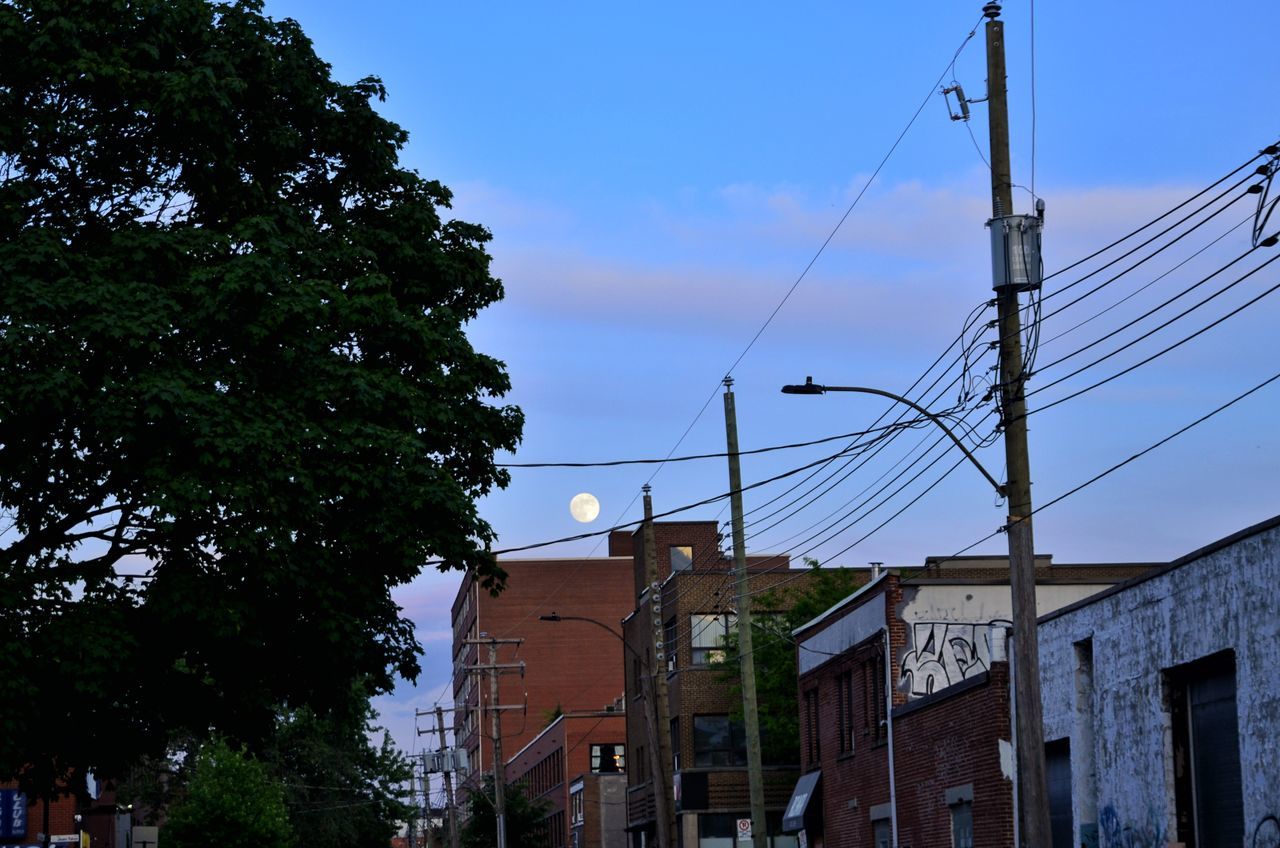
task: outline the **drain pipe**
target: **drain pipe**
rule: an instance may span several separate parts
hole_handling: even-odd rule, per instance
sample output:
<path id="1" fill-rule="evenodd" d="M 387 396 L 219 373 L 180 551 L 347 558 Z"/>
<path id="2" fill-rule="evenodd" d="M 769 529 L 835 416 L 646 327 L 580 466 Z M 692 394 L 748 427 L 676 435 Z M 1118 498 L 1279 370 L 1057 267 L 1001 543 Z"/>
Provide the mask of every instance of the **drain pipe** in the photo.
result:
<path id="1" fill-rule="evenodd" d="M 891 848 L 899 848 L 898 817 L 896 799 L 896 789 L 893 722 L 892 716 L 893 702 L 893 666 L 890 633 L 887 624 L 883 630 L 884 636 L 886 720 L 887 728 L 889 795 L 891 830 Z"/>

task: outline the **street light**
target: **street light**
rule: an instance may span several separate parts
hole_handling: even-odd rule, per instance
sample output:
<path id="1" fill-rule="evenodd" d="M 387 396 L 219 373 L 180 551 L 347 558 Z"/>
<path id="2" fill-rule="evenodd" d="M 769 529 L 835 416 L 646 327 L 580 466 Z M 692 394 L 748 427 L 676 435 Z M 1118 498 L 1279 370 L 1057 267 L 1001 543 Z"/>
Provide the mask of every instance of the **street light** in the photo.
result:
<path id="1" fill-rule="evenodd" d="M 630 650 L 635 653 L 633 649 L 627 643 L 621 634 L 606 624 L 595 619 L 579 616 L 562 616 L 553 611 L 549 614 L 540 615 L 538 620 L 551 622 L 574 621 L 579 621 L 589 623 L 597 626 L 603 629 L 622 642 L 625 649 Z"/>
<path id="2" fill-rule="evenodd" d="M 998 482 L 979 462 L 958 437 L 935 415 L 909 399 L 883 390 L 865 387 L 841 386 L 830 386 L 813 383 L 812 377 L 806 377 L 806 384 L 798 385 L 794 384 L 784 385 L 781 390 L 783 394 L 817 395 L 832 392 L 848 392 L 878 395 L 908 406 L 927 418 L 943 430 L 964 455 L 994 488 L 998 496 L 1006 497 L 1006 487 Z"/>
<path id="3" fill-rule="evenodd" d="M 1046 796 L 1043 788 L 1045 772 L 1036 613 L 1034 561 L 1034 548 L 1030 533 L 1030 513 L 1023 515 L 1018 512 L 1019 494 L 1016 490 L 1010 504 L 1011 510 L 1008 532 L 1014 647 L 1013 657 L 1015 732 L 1023 823 L 1028 832 L 1047 831 L 1043 824 L 1047 815 Z M 814 383 L 808 376 L 804 385 L 783 385 L 782 393 L 812 395 L 834 392 L 850 392 L 877 395 L 911 407 L 941 428 L 991 484 L 1001 498 L 1009 497 L 1009 489 L 995 480 L 956 436 L 937 416 L 906 398 L 882 390 L 863 387 L 828 386 Z M 1029 490 L 1020 490 L 1024 507 L 1029 510 Z M 1033 839 L 1028 844 L 1040 844 Z"/>

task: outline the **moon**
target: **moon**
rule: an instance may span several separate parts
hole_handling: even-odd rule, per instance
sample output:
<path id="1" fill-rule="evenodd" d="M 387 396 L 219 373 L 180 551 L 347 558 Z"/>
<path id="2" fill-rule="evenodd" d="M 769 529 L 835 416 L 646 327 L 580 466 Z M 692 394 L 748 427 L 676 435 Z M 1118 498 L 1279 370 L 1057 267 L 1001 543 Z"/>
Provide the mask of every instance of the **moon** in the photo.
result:
<path id="1" fill-rule="evenodd" d="M 589 523 L 595 520 L 599 514 L 600 506 L 596 496 L 586 492 L 575 495 L 570 501 L 569 510 L 573 518 L 580 523 Z"/>

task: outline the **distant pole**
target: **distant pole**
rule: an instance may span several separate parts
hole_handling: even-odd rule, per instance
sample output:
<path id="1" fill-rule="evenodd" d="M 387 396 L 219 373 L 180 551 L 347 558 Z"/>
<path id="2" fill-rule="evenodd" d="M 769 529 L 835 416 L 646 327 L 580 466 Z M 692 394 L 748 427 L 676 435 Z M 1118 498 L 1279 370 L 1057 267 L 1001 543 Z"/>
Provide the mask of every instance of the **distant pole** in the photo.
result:
<path id="1" fill-rule="evenodd" d="M 1008 280 L 996 287 L 999 321 L 1000 389 L 1007 472 L 1008 518 L 1007 526 L 1014 638 L 1016 742 L 1022 842 L 1031 848 L 1051 846 L 1036 624 L 1036 586 L 1031 493 L 1020 316 L 1019 287 Z M 999 219 L 1013 215 L 1003 24 L 999 19 L 1001 5 L 991 1 L 984 6 L 988 79 L 993 227 L 1001 225 Z"/>
<path id="2" fill-rule="evenodd" d="M 653 702 L 648 714 L 653 715 L 654 733 L 650 739 L 650 750 L 656 749 L 652 757 L 655 811 L 657 841 L 659 848 L 673 848 L 674 800 L 671 771 L 672 755 L 664 635 L 664 621 L 662 616 L 661 585 L 658 580 L 657 557 L 651 494 L 647 484 L 643 487 L 644 517 L 642 536 L 644 548 L 646 579 L 648 585 L 652 636 L 651 644 L 653 660 L 646 672 L 650 682 L 649 691 Z"/>
<path id="3" fill-rule="evenodd" d="M 446 824 L 450 848 L 460 848 L 452 780 L 452 774 L 450 768 L 444 768 L 442 773 L 446 800 Z M 443 708 L 437 705 L 435 709 L 435 713 L 440 750 L 446 750 L 446 739 L 443 712 Z M 453 766 L 452 761 L 448 765 Z"/>
<path id="4" fill-rule="evenodd" d="M 767 823 L 764 794 L 762 762 L 752 636 L 749 587 L 746 560 L 740 463 L 735 404 L 731 377 L 725 377 L 724 407 L 725 413 L 731 510 L 737 597 L 737 623 L 739 643 L 740 675 L 744 710 L 753 848 L 767 848 Z"/>
<path id="5" fill-rule="evenodd" d="M 507 848 L 505 810 L 505 766 L 503 761 L 499 701 L 499 671 L 497 661 L 498 642 L 490 639 L 489 647 L 491 718 L 491 731 L 493 750 L 494 797 L 497 839 L 497 848 Z"/>

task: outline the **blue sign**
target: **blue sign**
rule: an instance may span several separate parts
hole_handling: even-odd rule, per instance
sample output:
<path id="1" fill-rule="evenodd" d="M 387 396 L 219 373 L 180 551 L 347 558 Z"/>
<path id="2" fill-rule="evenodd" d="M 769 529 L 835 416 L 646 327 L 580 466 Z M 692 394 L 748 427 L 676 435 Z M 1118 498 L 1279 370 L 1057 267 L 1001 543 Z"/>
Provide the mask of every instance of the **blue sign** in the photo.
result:
<path id="1" fill-rule="evenodd" d="M 25 838 L 27 827 L 27 800 L 25 794 L 13 789 L 0 790 L 0 837 L 7 838 Z"/>

